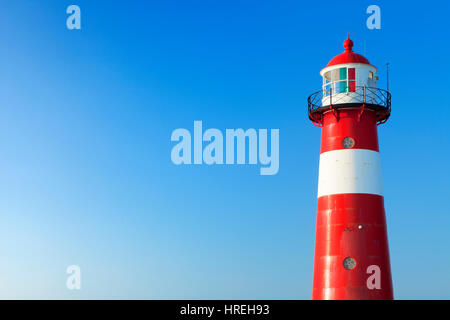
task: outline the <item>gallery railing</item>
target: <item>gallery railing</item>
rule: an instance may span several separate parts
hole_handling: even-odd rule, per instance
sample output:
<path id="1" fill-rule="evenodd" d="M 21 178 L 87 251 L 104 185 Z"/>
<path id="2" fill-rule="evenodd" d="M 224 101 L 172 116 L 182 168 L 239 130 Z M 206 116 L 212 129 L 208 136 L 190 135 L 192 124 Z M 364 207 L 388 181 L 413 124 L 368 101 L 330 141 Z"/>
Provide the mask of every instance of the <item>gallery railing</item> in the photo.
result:
<path id="1" fill-rule="evenodd" d="M 363 106 L 376 112 L 378 124 L 384 123 L 389 117 L 391 112 L 391 95 L 387 90 L 372 87 L 360 86 L 339 86 L 341 87 L 328 88 L 315 92 L 308 97 L 308 114 L 310 119 L 315 123 L 321 122 L 323 112 L 331 109 L 334 110 L 345 107 L 359 107 Z"/>

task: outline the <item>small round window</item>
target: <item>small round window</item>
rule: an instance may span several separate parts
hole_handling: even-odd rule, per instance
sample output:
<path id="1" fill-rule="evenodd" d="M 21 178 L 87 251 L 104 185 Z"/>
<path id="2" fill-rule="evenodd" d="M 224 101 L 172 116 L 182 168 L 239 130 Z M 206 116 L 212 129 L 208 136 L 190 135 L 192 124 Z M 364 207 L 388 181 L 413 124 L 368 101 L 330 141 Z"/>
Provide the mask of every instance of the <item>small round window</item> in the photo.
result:
<path id="1" fill-rule="evenodd" d="M 355 140 L 353 138 L 349 137 L 345 137 L 342 142 L 342 146 L 347 149 L 349 149 L 353 147 L 354 147 L 355 143 Z"/>
<path id="2" fill-rule="evenodd" d="M 354 259 L 350 257 L 346 257 L 343 262 L 344 268 L 348 270 L 350 270 L 354 269 L 356 265 L 356 261 Z"/>

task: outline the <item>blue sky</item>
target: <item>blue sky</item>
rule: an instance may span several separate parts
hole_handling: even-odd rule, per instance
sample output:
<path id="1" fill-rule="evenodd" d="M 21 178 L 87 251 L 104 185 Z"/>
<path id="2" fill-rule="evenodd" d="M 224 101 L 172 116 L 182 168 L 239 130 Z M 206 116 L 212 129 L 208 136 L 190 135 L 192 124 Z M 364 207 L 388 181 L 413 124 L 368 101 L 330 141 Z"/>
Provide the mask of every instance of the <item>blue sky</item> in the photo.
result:
<path id="1" fill-rule="evenodd" d="M 399 299 L 450 299 L 450 206 L 449 131 L 448 24 L 449 2 L 379 1 L 334 2 L 264 1 L 61 1 L 0 0 L 0 150 L 0 298 L 66 298 L 307 299 L 311 298 L 320 131 L 308 121 L 306 97 L 321 87 L 320 69 L 343 50 L 342 43 L 349 31 L 356 50 L 380 68 L 381 88 L 385 83 L 384 63 L 390 62 L 390 90 L 393 94 L 391 119 L 379 128 L 383 179 L 395 297 Z M 193 129 L 193 120 L 203 120 L 203 128 L 278 128 L 280 132 L 280 169 L 276 176 L 260 176 L 258 166 L 175 166 L 170 159 L 172 131 L 177 128 Z M 66 267 L 73 264 L 81 266 L 83 289 L 71 291 L 66 288 Z M 73 3 L 81 7 L 82 30 L 66 29 L 66 7 Z M 381 7 L 381 30 L 368 30 L 366 8 L 373 3 Z"/>

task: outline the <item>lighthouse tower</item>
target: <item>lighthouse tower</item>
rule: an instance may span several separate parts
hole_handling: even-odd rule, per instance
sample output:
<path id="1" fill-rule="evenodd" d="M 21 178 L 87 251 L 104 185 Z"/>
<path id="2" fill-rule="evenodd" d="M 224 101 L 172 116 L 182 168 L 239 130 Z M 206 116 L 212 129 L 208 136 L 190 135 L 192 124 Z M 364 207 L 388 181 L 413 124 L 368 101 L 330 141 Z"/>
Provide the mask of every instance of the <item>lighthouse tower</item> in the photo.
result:
<path id="1" fill-rule="evenodd" d="M 313 299 L 393 299 L 393 294 L 386 223 L 382 188 L 379 149 L 377 133 L 377 125 L 384 123 L 390 116 L 391 95 L 388 91 L 377 88 L 377 70 L 365 57 L 352 51 L 353 43 L 348 37 L 344 42 L 345 51 L 332 59 L 320 73 L 323 78 L 322 89 L 308 97 L 308 109 L 309 119 L 316 125 L 322 128 L 318 188 L 318 200 L 313 285 Z"/>

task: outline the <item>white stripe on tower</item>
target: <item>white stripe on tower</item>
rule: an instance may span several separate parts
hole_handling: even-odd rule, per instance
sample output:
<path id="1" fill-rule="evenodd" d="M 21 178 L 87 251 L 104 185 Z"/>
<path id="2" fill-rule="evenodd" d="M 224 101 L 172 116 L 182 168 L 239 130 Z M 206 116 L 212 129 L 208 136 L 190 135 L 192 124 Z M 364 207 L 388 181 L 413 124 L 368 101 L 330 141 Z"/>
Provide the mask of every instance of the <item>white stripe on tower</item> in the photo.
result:
<path id="1" fill-rule="evenodd" d="M 381 169 L 379 152 L 371 150 L 361 149 L 342 149 L 325 152 L 320 155 L 318 193 L 318 197 L 335 194 L 354 193 L 360 193 L 382 195 Z"/>

